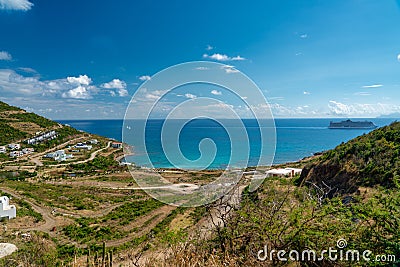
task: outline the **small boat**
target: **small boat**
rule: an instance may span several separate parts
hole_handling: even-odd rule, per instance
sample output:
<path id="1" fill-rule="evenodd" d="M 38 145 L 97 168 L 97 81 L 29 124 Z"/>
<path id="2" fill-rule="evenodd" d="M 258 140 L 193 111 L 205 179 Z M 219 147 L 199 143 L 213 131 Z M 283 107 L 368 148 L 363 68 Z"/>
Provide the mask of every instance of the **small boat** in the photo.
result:
<path id="1" fill-rule="evenodd" d="M 378 127 L 372 122 L 370 121 L 353 121 L 349 119 L 344 121 L 338 122 L 330 122 L 329 129 L 374 129 Z"/>

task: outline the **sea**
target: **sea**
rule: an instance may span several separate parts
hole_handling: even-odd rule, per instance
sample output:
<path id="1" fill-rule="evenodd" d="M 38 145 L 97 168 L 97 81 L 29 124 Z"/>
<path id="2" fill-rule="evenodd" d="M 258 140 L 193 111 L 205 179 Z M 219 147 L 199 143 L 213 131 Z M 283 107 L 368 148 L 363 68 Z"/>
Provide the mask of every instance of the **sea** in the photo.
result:
<path id="1" fill-rule="evenodd" d="M 126 157 L 127 162 L 132 162 L 139 166 L 161 168 L 213 169 L 224 169 L 228 166 L 233 166 L 238 162 L 244 163 L 249 166 L 262 165 L 266 162 L 260 162 L 261 144 L 260 132 L 267 130 L 259 127 L 256 120 L 243 120 L 243 124 L 247 134 L 235 139 L 229 132 L 234 132 L 238 125 L 227 122 L 222 124 L 206 119 L 197 119 L 185 124 L 179 132 L 177 140 L 180 151 L 186 160 L 179 157 L 174 158 L 170 153 L 164 151 L 168 149 L 169 140 L 175 140 L 175 137 L 167 138 L 167 142 L 162 142 L 162 131 L 165 120 L 153 120 L 147 121 L 145 135 L 144 146 L 137 145 L 141 140 L 140 134 L 134 132 L 130 134 L 129 130 L 136 127 L 134 123 L 130 124 L 121 120 L 59 120 L 58 123 L 67 124 L 77 129 L 121 141 L 124 134 L 124 141 L 133 146 L 134 154 Z M 344 142 L 371 131 L 371 129 L 328 129 L 330 121 L 341 121 L 344 119 L 275 119 L 276 139 L 275 152 L 271 160 L 273 165 L 296 161 L 333 148 Z M 379 127 L 388 125 L 397 119 L 383 118 L 359 119 L 351 118 L 355 121 L 360 120 L 369 120 Z M 202 148 L 198 145 L 206 139 L 209 145 Z M 231 152 L 236 144 L 235 152 L 236 158 Z M 181 125 L 182 121 L 176 120 L 176 126 Z M 210 139 L 214 145 L 209 144 Z M 271 151 L 267 148 L 269 155 Z M 243 144 L 249 144 L 249 147 Z"/>

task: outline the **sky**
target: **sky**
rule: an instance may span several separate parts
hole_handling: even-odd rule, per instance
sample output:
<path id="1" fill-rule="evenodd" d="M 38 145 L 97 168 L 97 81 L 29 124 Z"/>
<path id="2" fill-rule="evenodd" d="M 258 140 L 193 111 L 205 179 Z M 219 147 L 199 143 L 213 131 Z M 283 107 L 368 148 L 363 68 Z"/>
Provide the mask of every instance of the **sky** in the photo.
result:
<path id="1" fill-rule="evenodd" d="M 257 0 L 246 3 L 242 1 L 190 1 L 178 0 L 117 1 L 71 0 L 66 1 L 36 0 L 0 0 L 0 23 L 2 31 L 0 39 L 0 100 L 53 119 L 122 119 L 129 103 L 136 90 L 158 72 L 173 65 L 193 61 L 211 61 L 227 64 L 230 72 L 241 71 L 256 83 L 266 98 L 274 116 L 283 118 L 366 117 L 376 117 L 400 112 L 400 16 L 399 1 L 340 0 L 334 1 L 312 1 Z M 203 96 L 225 96 L 219 88 L 189 86 L 186 91 L 180 87 L 180 93 L 169 97 L 171 103 Z M 228 96 L 224 101 L 230 101 Z"/>

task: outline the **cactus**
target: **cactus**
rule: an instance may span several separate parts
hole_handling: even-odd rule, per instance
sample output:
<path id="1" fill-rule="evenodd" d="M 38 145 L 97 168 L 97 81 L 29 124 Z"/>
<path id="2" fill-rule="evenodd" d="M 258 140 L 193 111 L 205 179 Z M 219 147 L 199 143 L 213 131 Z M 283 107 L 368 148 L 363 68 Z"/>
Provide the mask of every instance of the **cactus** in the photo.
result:
<path id="1" fill-rule="evenodd" d="M 91 257 L 90 248 L 88 248 L 87 261 L 87 267 L 91 267 L 91 258 L 90 260 Z"/>
<path id="2" fill-rule="evenodd" d="M 106 244 L 107 243 L 103 242 L 102 258 L 102 267 L 106 267 L 105 266 L 106 261 L 105 263 L 106 252 Z"/>
<path id="3" fill-rule="evenodd" d="M 96 251 L 95 260 L 94 259 L 95 265 L 95 267 L 98 267 L 98 260 L 99 258 L 98 251 Z"/>

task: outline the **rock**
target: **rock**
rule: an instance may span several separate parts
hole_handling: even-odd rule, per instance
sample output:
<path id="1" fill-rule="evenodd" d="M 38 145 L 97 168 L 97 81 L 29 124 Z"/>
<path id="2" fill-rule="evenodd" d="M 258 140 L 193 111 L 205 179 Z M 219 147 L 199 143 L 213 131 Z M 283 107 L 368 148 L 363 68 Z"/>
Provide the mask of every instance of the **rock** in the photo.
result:
<path id="1" fill-rule="evenodd" d="M 0 243 L 0 258 L 2 258 L 6 256 L 10 255 L 19 249 L 13 244 L 9 243 Z"/>

